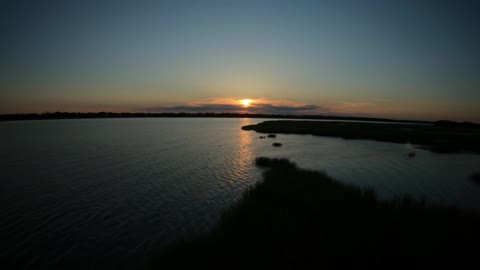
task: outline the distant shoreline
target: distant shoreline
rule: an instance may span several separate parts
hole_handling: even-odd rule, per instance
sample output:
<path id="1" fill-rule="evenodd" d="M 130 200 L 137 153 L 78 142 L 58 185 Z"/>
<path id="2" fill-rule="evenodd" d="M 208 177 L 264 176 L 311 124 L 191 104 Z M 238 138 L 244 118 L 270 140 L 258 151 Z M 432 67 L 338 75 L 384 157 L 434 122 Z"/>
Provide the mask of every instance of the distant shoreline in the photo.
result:
<path id="1" fill-rule="evenodd" d="M 54 113 L 43 113 L 39 114 L 35 113 L 31 114 L 6 114 L 0 115 L 0 121 L 13 121 L 36 120 L 74 119 L 88 119 L 123 118 L 255 118 L 278 119 L 294 119 L 317 120 L 335 120 L 358 121 L 382 122 L 397 123 L 406 123 L 431 124 L 434 122 L 415 120 L 402 120 L 383 118 L 344 116 L 314 115 L 292 115 L 270 114 L 251 114 L 247 113 L 243 114 L 237 113 L 159 113 L 116 113 L 108 112 L 86 113 L 64 112 L 56 112 Z"/>

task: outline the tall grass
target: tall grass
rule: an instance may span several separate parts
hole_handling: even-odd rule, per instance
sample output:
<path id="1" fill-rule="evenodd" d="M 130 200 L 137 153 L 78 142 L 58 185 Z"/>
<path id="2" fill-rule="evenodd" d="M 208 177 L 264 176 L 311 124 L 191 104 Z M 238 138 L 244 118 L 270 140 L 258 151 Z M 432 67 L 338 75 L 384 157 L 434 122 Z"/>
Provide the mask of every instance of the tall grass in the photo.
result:
<path id="1" fill-rule="evenodd" d="M 479 172 L 472 174 L 471 178 L 475 183 L 480 184 L 480 172 Z"/>
<path id="2" fill-rule="evenodd" d="M 480 220 L 479 215 L 456 209 L 429 205 L 410 198 L 403 198 L 387 201 L 379 200 L 373 191 L 342 184 L 322 172 L 301 169 L 286 159 L 273 159 L 262 157 L 256 159 L 256 166 L 264 169 L 263 181 L 244 192 L 243 197 L 238 204 L 225 211 L 218 225 L 209 233 L 193 237 L 188 240 L 176 243 L 163 251 L 156 259 L 156 267 L 177 268 L 193 265 L 218 268 L 273 267 L 285 269 L 336 267 L 377 267 L 388 268 L 401 266 L 414 267 L 418 262 L 443 266 L 447 263 L 459 264 L 476 258 L 478 249 L 473 247 L 480 243 Z"/>

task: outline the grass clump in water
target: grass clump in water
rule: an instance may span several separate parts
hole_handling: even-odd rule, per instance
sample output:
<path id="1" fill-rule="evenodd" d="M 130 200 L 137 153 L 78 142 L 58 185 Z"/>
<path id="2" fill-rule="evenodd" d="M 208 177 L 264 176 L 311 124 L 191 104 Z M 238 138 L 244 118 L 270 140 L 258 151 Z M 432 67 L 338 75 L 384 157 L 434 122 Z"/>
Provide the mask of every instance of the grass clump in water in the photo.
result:
<path id="1" fill-rule="evenodd" d="M 477 248 L 471 248 L 480 242 L 480 219 L 477 214 L 450 208 L 429 205 L 410 198 L 404 198 L 387 201 L 379 200 L 374 192 L 343 184 L 321 172 L 301 169 L 286 159 L 275 159 L 260 157 L 255 161 L 256 166 L 264 169 L 263 180 L 244 192 L 242 199 L 234 206 L 225 211 L 218 225 L 207 234 L 197 236 L 185 241 L 175 243 L 163 251 L 156 259 L 159 267 L 178 268 L 189 265 L 213 267 L 242 268 L 254 266 L 286 269 L 362 266 L 384 268 L 403 266 L 410 267 L 416 263 L 428 263 L 430 267 L 437 265 L 444 266 L 446 262 L 458 264 L 476 260 Z"/>

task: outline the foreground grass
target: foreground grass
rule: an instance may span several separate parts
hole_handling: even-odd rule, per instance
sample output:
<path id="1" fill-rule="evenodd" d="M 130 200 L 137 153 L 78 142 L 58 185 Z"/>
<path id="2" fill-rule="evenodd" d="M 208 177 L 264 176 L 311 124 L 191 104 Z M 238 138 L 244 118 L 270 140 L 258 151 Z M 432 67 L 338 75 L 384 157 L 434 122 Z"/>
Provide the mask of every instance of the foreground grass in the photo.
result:
<path id="1" fill-rule="evenodd" d="M 443 266 L 447 263 L 459 264 L 475 260 L 477 255 L 477 245 L 480 239 L 480 220 L 479 215 L 458 210 L 429 205 L 410 199 L 403 199 L 388 201 L 378 200 L 373 192 L 342 184 L 323 173 L 300 169 L 286 159 L 257 158 L 256 165 L 264 169 L 264 180 L 245 192 L 241 201 L 236 205 L 225 212 L 218 226 L 209 233 L 176 243 L 164 250 L 156 259 L 155 265 L 159 268 L 169 269 L 189 266 L 218 268 L 273 267 L 284 269 L 361 266 L 393 268 L 400 266 L 414 267 L 423 262 L 431 266 Z"/>
<path id="2" fill-rule="evenodd" d="M 261 133 L 305 134 L 324 136 L 338 137 L 346 139 L 367 139 L 379 141 L 398 143 L 405 143 L 409 142 L 416 145 L 420 145 L 424 148 L 440 153 L 469 152 L 480 153 L 480 129 L 478 125 L 442 125 L 441 123 L 434 125 L 391 124 L 381 123 L 349 122 L 303 121 L 290 121 L 280 120 L 278 121 L 267 121 L 254 125 L 249 125 L 241 128 L 245 130 L 254 130 Z"/>
<path id="3" fill-rule="evenodd" d="M 471 177 L 471 178 L 475 183 L 480 184 L 480 172 L 476 172 L 478 173 L 474 173 Z"/>

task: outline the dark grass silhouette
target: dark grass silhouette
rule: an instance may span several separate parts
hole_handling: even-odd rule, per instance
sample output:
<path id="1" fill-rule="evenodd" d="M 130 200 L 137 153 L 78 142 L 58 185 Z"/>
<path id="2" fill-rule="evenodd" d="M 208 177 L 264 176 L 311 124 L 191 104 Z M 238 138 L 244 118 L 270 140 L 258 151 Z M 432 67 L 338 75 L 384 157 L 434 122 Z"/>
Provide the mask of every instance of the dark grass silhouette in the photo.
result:
<path id="1" fill-rule="evenodd" d="M 473 181 L 478 184 L 480 184 L 480 172 L 476 172 L 478 173 L 474 173 L 471 177 L 472 181 Z"/>
<path id="2" fill-rule="evenodd" d="M 252 130 L 262 133 L 301 134 L 310 134 L 318 136 L 323 136 L 338 137 L 346 139 L 367 139 L 379 141 L 398 143 L 411 143 L 425 149 L 440 153 L 469 152 L 480 153 L 480 125 L 474 124 L 461 124 L 455 125 L 449 124 L 445 124 L 441 121 L 434 125 L 397 124 L 354 122 L 340 122 L 279 120 L 277 121 L 267 121 L 254 125 L 250 125 L 242 127 L 243 130 Z"/>
<path id="3" fill-rule="evenodd" d="M 320 172 L 300 169 L 294 164 L 285 159 L 273 159 L 261 157 L 256 159 L 256 166 L 264 169 L 263 180 L 245 192 L 240 202 L 226 211 L 218 225 L 208 233 L 175 243 L 155 257 L 154 268 L 163 269 L 180 268 L 188 266 L 218 268 L 247 268 L 256 267 L 303 269 L 358 267 L 380 267 L 387 269 L 398 267 L 414 267 L 424 263 L 431 267 L 450 264 L 458 266 L 469 261 L 475 262 L 480 238 L 480 218 L 477 214 L 445 207 L 433 206 L 408 198 L 385 201 L 377 199 L 374 192 L 343 184 Z"/>

